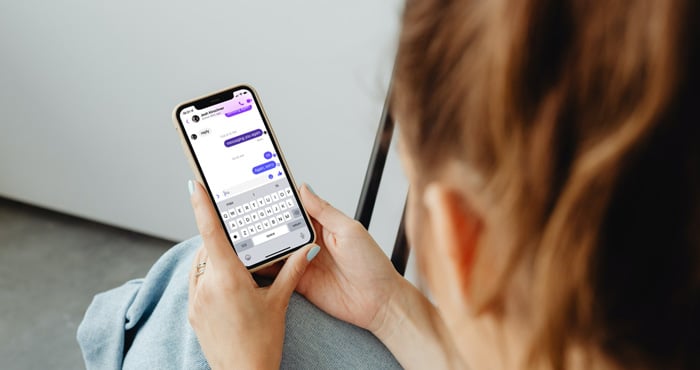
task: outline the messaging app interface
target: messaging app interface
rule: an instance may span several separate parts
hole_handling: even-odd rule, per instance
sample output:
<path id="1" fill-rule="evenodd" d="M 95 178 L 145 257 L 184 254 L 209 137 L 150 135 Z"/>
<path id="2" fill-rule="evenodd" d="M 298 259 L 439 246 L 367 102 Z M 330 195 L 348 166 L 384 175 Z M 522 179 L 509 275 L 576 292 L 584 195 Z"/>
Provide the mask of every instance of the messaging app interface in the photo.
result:
<path id="1" fill-rule="evenodd" d="M 196 155 L 199 164 L 238 255 L 246 266 L 251 266 L 274 257 L 308 242 L 310 235 L 309 230 L 280 159 L 264 123 L 263 117 L 250 90 L 243 89 L 234 91 L 233 99 L 201 109 L 187 107 L 180 112 L 180 118 L 189 142 Z"/>

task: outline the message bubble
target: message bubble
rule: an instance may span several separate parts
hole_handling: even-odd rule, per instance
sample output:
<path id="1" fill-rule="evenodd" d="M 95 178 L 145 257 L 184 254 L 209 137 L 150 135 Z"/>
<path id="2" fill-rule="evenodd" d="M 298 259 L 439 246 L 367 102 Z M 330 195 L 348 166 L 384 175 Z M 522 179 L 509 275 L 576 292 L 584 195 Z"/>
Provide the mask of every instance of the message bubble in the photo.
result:
<path id="1" fill-rule="evenodd" d="M 262 135 L 262 133 L 263 133 L 261 129 L 257 129 L 252 131 L 251 131 L 235 137 L 228 139 L 223 142 L 226 147 L 230 147 L 258 137 Z"/>
<path id="2" fill-rule="evenodd" d="M 248 111 L 252 109 L 252 105 L 248 105 L 243 107 L 242 107 L 226 113 L 225 114 L 226 117 L 232 117 L 241 113 L 247 112 Z"/>
<path id="3" fill-rule="evenodd" d="M 272 153 L 268 151 L 269 152 L 265 152 L 264 154 L 264 158 L 267 159 L 271 159 L 272 157 Z"/>
<path id="4" fill-rule="evenodd" d="M 255 174 L 259 174 L 266 171 L 273 169 L 277 166 L 276 162 L 272 161 L 270 161 L 257 166 L 255 166 L 251 171 Z"/>

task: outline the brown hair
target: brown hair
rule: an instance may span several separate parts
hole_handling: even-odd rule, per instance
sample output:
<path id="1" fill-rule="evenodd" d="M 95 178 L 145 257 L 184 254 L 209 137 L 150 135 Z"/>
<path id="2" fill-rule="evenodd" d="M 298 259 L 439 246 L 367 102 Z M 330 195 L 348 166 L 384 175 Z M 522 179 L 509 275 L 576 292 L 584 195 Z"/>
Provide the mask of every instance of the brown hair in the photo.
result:
<path id="1" fill-rule="evenodd" d="M 405 10 L 395 73 L 395 87 L 392 103 L 410 154 L 422 174 L 434 174 L 447 159 L 456 160 L 478 173 L 484 182 L 478 190 L 488 202 L 487 223 L 504 226 L 487 234 L 488 246 L 479 249 L 473 273 L 473 298 L 482 309 L 505 304 L 505 292 L 516 283 L 514 276 L 525 276 L 523 296 L 527 297 L 532 333 L 530 366 L 562 369 L 567 362 L 567 351 L 582 347 L 622 366 L 700 368 L 700 270 L 700 131 L 698 94 L 700 59 L 698 36 L 699 6 L 695 0 L 633 1 L 498 0 L 480 1 L 409 0 Z M 489 276 L 484 276 L 482 260 L 489 260 Z"/>

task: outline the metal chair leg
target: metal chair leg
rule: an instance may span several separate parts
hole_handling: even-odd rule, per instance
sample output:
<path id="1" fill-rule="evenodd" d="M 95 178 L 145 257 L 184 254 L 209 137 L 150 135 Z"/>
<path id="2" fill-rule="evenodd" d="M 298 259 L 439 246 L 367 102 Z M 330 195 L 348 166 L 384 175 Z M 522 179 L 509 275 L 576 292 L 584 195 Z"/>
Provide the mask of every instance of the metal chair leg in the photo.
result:
<path id="1" fill-rule="evenodd" d="M 405 230 L 405 225 L 406 203 L 404 203 L 404 207 L 394 246 L 392 252 L 391 261 L 396 270 L 402 275 L 404 275 L 406 270 L 409 255 L 410 251 Z"/>
<path id="2" fill-rule="evenodd" d="M 391 88 L 390 86 L 385 102 L 380 122 L 369 161 L 355 215 L 355 219 L 368 229 L 370 224 L 375 205 L 378 192 L 392 138 L 394 131 L 394 121 L 390 111 L 390 104 Z M 405 211 L 405 203 L 404 209 L 392 252 L 391 261 L 398 272 L 403 275 L 405 271 L 409 254 L 409 249 L 405 233 L 404 223 Z"/>

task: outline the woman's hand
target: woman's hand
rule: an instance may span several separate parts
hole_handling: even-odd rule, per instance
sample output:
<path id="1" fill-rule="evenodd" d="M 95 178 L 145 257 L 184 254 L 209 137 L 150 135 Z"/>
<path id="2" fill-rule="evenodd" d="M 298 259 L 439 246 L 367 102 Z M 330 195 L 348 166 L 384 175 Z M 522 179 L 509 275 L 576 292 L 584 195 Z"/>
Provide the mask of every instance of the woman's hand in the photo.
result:
<path id="1" fill-rule="evenodd" d="M 396 272 L 389 260 L 362 225 L 341 213 L 304 186 L 300 193 L 306 210 L 314 220 L 317 233 L 317 243 L 323 247 L 315 262 L 308 267 L 298 284 L 297 290 L 313 303 L 331 315 L 371 331 L 387 346 L 404 368 L 459 368 L 463 367 L 451 342 L 445 326 L 436 309 L 423 294 Z"/>
<path id="2" fill-rule="evenodd" d="M 304 295 L 307 299 L 326 312 L 335 317 L 374 332 L 382 327 L 386 318 L 388 303 L 395 295 L 402 294 L 407 290 L 402 289 L 405 280 L 397 272 L 387 257 L 362 225 L 342 213 L 310 191 L 308 186 L 302 186 L 300 193 L 305 209 L 314 220 L 318 244 L 323 247 L 316 261 L 306 270 L 297 287 L 297 291 Z"/>
<path id="3" fill-rule="evenodd" d="M 198 228 L 203 239 L 203 246 L 195 256 L 190 276 L 189 293 L 189 320 L 199 340 L 202 349 L 211 367 L 215 369 L 232 368 L 260 369 L 279 368 L 282 352 L 285 324 L 285 315 L 289 299 L 311 259 L 319 252 L 319 246 L 307 246 L 290 256 L 270 287 L 260 288 L 232 249 L 218 219 L 218 215 L 200 184 L 190 181 L 191 200 Z"/>

